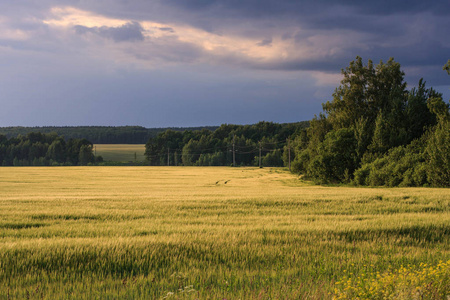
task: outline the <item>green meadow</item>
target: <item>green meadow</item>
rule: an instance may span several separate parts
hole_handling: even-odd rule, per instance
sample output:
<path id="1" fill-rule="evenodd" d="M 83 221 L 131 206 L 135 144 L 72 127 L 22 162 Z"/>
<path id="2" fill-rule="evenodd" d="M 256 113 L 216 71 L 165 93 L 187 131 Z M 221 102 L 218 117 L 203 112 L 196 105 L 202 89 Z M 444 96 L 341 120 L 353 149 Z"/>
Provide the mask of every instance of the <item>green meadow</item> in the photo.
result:
<path id="1" fill-rule="evenodd" d="M 0 170 L 0 299 L 333 299 L 371 298 L 376 299 L 446 299 L 450 293 L 450 189 L 420 188 L 374 188 L 314 186 L 279 168 L 175 167 L 5 167 Z"/>
<path id="2" fill-rule="evenodd" d="M 145 161 L 144 151 L 145 152 L 145 144 L 95 144 L 94 147 L 96 156 L 102 156 L 105 161 L 126 162 Z"/>

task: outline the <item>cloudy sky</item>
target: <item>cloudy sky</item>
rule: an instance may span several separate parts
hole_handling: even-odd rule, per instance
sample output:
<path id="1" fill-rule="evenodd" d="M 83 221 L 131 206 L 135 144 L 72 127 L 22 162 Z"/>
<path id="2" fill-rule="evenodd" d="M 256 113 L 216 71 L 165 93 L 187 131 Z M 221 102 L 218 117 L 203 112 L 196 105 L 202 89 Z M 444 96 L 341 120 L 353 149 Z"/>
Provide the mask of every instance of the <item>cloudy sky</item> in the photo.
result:
<path id="1" fill-rule="evenodd" d="M 223 123 L 250 124 L 260 121 L 289 122 L 308 120 L 321 111 L 321 103 L 327 101 L 340 80 L 340 70 L 358 55 L 364 60 L 387 61 L 391 56 L 402 65 L 409 87 L 416 85 L 420 77 L 424 77 L 428 84 L 450 98 L 450 77 L 441 69 L 450 57 L 450 1 L 387 0 L 367 1 L 345 0 L 340 1 L 324 0 L 308 1 L 290 0 L 61 0 L 0 0 L 0 126 L 140 125 L 150 127 L 218 125 Z"/>

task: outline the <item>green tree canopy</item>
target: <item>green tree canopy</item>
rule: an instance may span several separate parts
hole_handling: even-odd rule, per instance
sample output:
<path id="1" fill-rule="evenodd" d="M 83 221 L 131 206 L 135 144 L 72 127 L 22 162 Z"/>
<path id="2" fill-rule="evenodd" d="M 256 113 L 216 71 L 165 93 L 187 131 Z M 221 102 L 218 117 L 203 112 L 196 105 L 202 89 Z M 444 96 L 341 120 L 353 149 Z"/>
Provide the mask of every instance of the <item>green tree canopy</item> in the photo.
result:
<path id="1" fill-rule="evenodd" d="M 390 185 L 407 184 L 423 184 L 427 182 L 435 185 L 446 185 L 435 178 L 440 178 L 445 181 L 448 173 L 448 128 L 446 124 L 450 118 L 449 105 L 442 100 L 442 95 L 431 88 L 427 88 L 422 78 L 414 89 L 408 90 L 400 64 L 391 57 L 385 64 L 382 60 L 376 67 L 370 59 L 366 66 L 359 56 L 341 71 L 344 77 L 332 96 L 332 100 L 323 104 L 324 113 L 314 118 L 307 130 L 308 143 L 297 141 L 295 145 L 303 145 L 296 148 L 294 166 L 295 170 L 320 183 L 335 182 L 349 182 L 357 174 L 357 182 L 361 184 L 386 183 Z M 403 168 L 407 174 L 414 174 L 414 180 L 406 180 L 393 176 L 379 176 L 375 174 L 379 170 L 399 170 L 391 166 L 391 160 L 403 161 L 406 167 L 410 161 L 419 166 L 413 171 Z M 433 165 L 436 171 L 428 166 L 428 176 L 424 181 L 426 161 Z M 418 138 L 424 140 L 413 147 L 403 148 Z M 410 156 L 406 159 L 399 159 L 399 155 Z M 377 168 L 375 164 L 382 164 L 383 168 Z M 427 146 L 427 155 L 424 154 Z"/>

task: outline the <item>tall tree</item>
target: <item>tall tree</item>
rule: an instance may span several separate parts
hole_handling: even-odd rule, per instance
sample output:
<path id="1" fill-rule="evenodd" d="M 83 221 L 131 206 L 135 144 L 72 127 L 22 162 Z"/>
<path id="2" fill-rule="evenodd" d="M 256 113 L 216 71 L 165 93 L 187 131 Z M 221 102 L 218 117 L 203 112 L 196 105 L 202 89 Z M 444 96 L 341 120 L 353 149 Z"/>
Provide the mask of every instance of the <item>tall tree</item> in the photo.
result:
<path id="1" fill-rule="evenodd" d="M 371 163 L 384 156 L 395 147 L 409 144 L 412 140 L 420 138 L 427 129 L 435 125 L 438 117 L 448 113 L 448 107 L 440 99 L 441 95 L 431 88 L 426 88 L 424 79 L 420 79 L 418 87 L 408 91 L 404 79 L 404 74 L 399 63 L 390 58 L 385 64 L 382 60 L 376 67 L 370 59 L 366 66 L 359 56 L 354 61 L 350 62 L 349 67 L 342 70 L 343 78 L 340 85 L 333 94 L 333 99 L 323 104 L 324 113 L 314 119 L 308 131 L 308 146 L 295 154 L 294 170 L 302 172 L 318 182 L 341 182 L 350 180 L 355 170 L 365 163 Z M 445 135 L 440 134 L 435 143 L 445 144 Z M 414 161 L 423 161 L 419 159 Z"/>
<path id="2" fill-rule="evenodd" d="M 351 62 L 348 68 L 342 70 L 343 78 L 340 85 L 333 94 L 333 100 L 322 105 L 329 121 L 334 129 L 355 127 L 361 118 L 366 118 L 372 129 L 380 110 L 385 114 L 390 114 L 397 113 L 406 104 L 406 84 L 404 81 L 404 73 L 400 68 L 400 64 L 390 58 L 387 63 L 380 62 L 375 68 L 371 59 L 365 67 L 361 57 L 356 57 L 356 60 Z"/>
<path id="3" fill-rule="evenodd" d="M 79 165 L 80 165 L 84 166 L 94 162 L 93 148 L 92 145 L 81 145 L 79 152 Z"/>
<path id="4" fill-rule="evenodd" d="M 434 130 L 431 134 L 426 150 L 428 162 L 428 168 L 427 173 L 430 183 L 437 186 L 450 186 L 450 105 L 444 102 L 441 96 L 431 97 L 428 101 L 429 109 L 437 116 L 438 122 Z M 444 68 L 450 76 L 450 59 L 444 67 Z"/>

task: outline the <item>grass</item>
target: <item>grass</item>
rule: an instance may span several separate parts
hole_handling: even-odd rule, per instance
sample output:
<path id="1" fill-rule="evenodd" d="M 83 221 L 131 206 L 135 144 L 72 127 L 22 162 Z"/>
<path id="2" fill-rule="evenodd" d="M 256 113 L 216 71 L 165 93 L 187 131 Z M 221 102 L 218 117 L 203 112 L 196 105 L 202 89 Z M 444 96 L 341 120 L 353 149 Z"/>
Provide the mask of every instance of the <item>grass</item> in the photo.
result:
<path id="1" fill-rule="evenodd" d="M 124 162 L 136 161 L 140 162 L 145 160 L 144 152 L 145 152 L 145 144 L 94 144 L 96 156 L 102 156 L 105 161 Z"/>
<path id="2" fill-rule="evenodd" d="M 424 264 L 437 270 L 442 263 L 450 260 L 450 190 L 427 188 L 364 188 L 311 186 L 279 168 L 181 167 L 24 167 L 20 168 L 2 168 L 0 174 L 0 298 L 66 299 L 327 299 L 350 296 L 343 291 L 348 287 L 357 288 L 361 277 L 380 273 L 380 285 L 386 277 L 397 280 L 404 267 L 422 273 Z M 339 285 L 344 279 L 352 284 Z M 422 282 L 418 282 L 416 287 L 423 288 Z M 449 287 L 442 281 L 444 291 Z M 438 281 L 440 277 L 427 277 Z"/>

